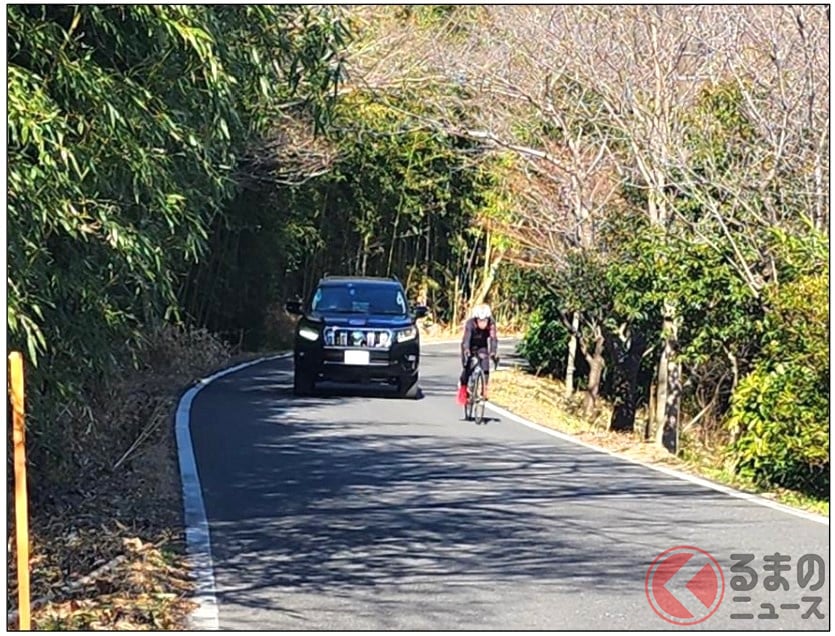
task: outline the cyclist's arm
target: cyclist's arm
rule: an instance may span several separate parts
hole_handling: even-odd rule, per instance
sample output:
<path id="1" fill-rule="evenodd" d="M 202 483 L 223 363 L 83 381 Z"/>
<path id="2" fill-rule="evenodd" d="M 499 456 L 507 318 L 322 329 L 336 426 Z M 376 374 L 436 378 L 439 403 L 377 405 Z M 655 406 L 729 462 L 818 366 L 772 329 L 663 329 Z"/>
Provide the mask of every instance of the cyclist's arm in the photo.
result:
<path id="1" fill-rule="evenodd" d="M 490 354 L 495 357 L 498 356 L 498 343 L 497 330 L 495 321 L 491 321 L 489 337 Z"/>
<path id="2" fill-rule="evenodd" d="M 461 343 L 461 355 L 462 363 L 465 364 L 469 355 L 471 337 L 473 328 L 472 321 L 468 319 L 465 323 L 463 336 Z"/>

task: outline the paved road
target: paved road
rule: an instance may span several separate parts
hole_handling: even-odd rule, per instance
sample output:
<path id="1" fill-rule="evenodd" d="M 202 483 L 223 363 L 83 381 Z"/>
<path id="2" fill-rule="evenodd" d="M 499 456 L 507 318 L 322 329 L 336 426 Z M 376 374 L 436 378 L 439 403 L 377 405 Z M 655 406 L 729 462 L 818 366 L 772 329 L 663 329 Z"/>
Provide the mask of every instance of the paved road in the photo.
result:
<path id="1" fill-rule="evenodd" d="M 715 612 L 696 629 L 829 629 L 829 526 L 724 494 L 551 436 L 494 413 L 485 426 L 463 421 L 453 396 L 458 369 L 454 345 L 426 345 L 422 360 L 422 400 L 406 401 L 390 398 L 384 389 L 369 394 L 348 390 L 302 399 L 291 396 L 292 359 L 264 362 L 217 380 L 197 395 L 191 409 L 191 430 L 211 535 L 221 629 L 328 630 L 459 630 L 674 629 L 652 610 L 644 588 L 648 568 L 659 553 L 682 544 L 710 552 L 720 565 L 725 585 L 710 593 L 717 570 L 704 555 L 676 556 L 654 574 L 656 603 L 671 616 L 683 616 L 682 605 L 698 618 L 723 597 Z M 791 556 L 788 591 L 768 591 L 764 586 L 763 556 L 778 553 Z M 828 571 L 821 590 L 798 587 L 796 561 L 804 554 L 820 554 Z M 731 553 L 753 553 L 757 586 L 752 592 L 734 591 L 730 580 L 747 576 L 731 572 Z M 774 605 L 779 618 L 731 619 L 732 613 L 764 614 L 767 601 Z M 814 602 L 800 599 L 822 596 L 818 610 L 825 618 L 801 618 Z M 748 595 L 750 602 L 731 600 Z"/>

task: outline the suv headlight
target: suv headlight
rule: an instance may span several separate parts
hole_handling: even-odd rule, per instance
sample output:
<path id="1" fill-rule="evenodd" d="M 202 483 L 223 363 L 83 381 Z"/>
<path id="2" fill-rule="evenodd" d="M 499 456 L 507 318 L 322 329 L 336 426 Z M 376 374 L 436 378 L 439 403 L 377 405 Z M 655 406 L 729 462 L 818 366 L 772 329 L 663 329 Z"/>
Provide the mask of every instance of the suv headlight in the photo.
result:
<path id="1" fill-rule="evenodd" d="M 397 342 L 405 342 L 416 338 L 417 334 L 417 331 L 415 327 L 410 327 L 405 329 L 396 331 L 395 333 Z"/>
<path id="2" fill-rule="evenodd" d="M 315 330 L 309 327 L 305 326 L 300 328 L 299 335 L 305 339 L 311 341 L 316 341 L 319 335 L 318 331 Z"/>

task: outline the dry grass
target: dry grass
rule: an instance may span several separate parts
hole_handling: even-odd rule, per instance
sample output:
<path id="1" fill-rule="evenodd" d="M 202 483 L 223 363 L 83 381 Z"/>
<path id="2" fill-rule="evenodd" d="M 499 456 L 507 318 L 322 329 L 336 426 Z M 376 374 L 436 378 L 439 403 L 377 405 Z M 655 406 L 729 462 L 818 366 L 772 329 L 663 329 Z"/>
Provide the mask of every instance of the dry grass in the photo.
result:
<path id="1" fill-rule="evenodd" d="M 266 348 L 276 350 L 283 350 L 292 348 L 293 344 L 293 336 L 298 317 L 287 312 L 283 305 L 284 304 L 276 303 L 267 308 L 263 325 L 263 330 L 264 344 Z"/>
<path id="2" fill-rule="evenodd" d="M 181 558 L 167 550 L 165 545 L 146 543 L 137 538 L 122 540 L 120 554 L 87 575 L 38 599 L 33 612 L 32 628 L 38 630 L 173 630 L 182 628 L 188 613 L 195 605 L 187 599 L 193 586 Z M 84 543 L 85 537 L 77 537 L 77 543 Z"/>
<path id="3" fill-rule="evenodd" d="M 491 401 L 525 418 L 547 427 L 570 435 L 584 442 L 643 461 L 658 463 L 669 466 L 684 467 L 683 462 L 651 442 L 646 442 L 637 434 L 614 433 L 607 429 L 611 414 L 611 407 L 601 400 L 596 409 L 587 419 L 582 412 L 583 395 L 577 393 L 570 399 L 564 398 L 564 384 L 559 381 L 530 374 L 515 368 L 500 368 L 491 383 Z"/>

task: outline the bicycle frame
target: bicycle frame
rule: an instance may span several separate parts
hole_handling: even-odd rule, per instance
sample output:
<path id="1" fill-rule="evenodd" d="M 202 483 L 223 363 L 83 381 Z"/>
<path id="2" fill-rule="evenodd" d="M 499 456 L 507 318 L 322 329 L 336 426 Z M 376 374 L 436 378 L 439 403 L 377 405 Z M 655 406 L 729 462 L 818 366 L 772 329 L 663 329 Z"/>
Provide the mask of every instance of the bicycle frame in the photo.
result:
<path id="1" fill-rule="evenodd" d="M 481 424 L 484 419 L 484 410 L 486 399 L 484 396 L 484 391 L 486 384 L 486 379 L 484 371 L 481 364 L 481 360 L 478 355 L 474 355 L 470 351 L 467 363 L 469 368 L 468 386 L 468 397 L 464 407 L 465 420 L 474 420 L 477 424 Z M 488 345 L 488 359 L 490 356 L 490 349 Z"/>

